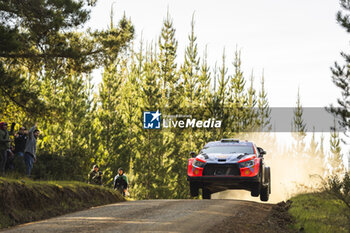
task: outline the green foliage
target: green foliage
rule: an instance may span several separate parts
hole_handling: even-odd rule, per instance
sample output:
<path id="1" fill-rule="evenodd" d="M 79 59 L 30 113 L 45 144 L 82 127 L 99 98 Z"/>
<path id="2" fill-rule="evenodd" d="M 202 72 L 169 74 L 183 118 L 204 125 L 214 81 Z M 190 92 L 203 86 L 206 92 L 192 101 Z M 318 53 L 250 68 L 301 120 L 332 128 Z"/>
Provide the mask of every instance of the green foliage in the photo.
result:
<path id="1" fill-rule="evenodd" d="M 233 65 L 234 65 L 234 74 L 229 77 L 230 82 L 229 97 L 229 102 L 230 110 L 229 114 L 233 116 L 230 120 L 230 127 L 233 131 L 238 133 L 244 131 L 248 126 L 246 122 L 249 118 L 249 113 L 252 109 L 248 102 L 249 94 L 247 95 L 245 92 L 245 87 L 246 81 L 242 70 L 241 63 L 242 65 L 241 58 L 241 52 L 236 49 L 235 54 Z"/>
<path id="2" fill-rule="evenodd" d="M 322 192 L 303 194 L 291 198 L 292 204 L 289 213 L 295 218 L 296 222 L 294 228 L 297 230 L 304 227 L 305 232 L 349 232 L 350 226 L 350 178 L 349 173 L 345 173 L 340 179 L 338 175 L 329 176 L 323 185 Z"/>
<path id="3" fill-rule="evenodd" d="M 41 81 L 46 78 L 55 79 L 59 82 L 64 82 L 63 78 L 68 73 L 76 72 L 80 74 L 89 72 L 103 64 L 106 60 L 115 58 L 128 44 L 133 37 L 134 30 L 131 22 L 124 17 L 120 22 L 117 28 L 112 28 L 108 30 L 91 32 L 90 30 L 83 32 L 78 31 L 89 18 L 91 5 L 96 1 L 50 0 L 39 1 L 35 0 L 24 1 L 14 0 L 0 2 L 0 5 L 0 75 L 0 91 L 1 95 L 0 102 L 7 102 L 20 108 L 31 115 L 42 116 L 48 116 L 52 107 L 41 99 L 37 89 L 30 84 L 32 79 Z M 4 109 L 0 108 L 0 114 L 8 114 Z"/>
<path id="4" fill-rule="evenodd" d="M 261 88 L 259 92 L 258 103 L 258 111 L 257 124 L 263 132 L 264 131 L 270 131 L 272 127 L 271 126 L 270 121 L 270 117 L 271 111 L 269 107 L 268 99 L 267 98 L 267 94 L 265 88 L 265 84 L 264 75 L 263 73 L 261 80 Z"/>
<path id="5" fill-rule="evenodd" d="M 341 174 L 345 170 L 342 157 L 340 143 L 339 132 L 336 131 L 336 122 L 334 119 L 334 123 L 333 132 L 331 132 L 330 143 L 330 151 L 331 153 L 329 157 L 329 163 L 331 166 L 332 170 L 332 174 Z"/>
<path id="6" fill-rule="evenodd" d="M 204 143 L 224 137 L 234 137 L 239 132 L 254 130 L 259 126 L 268 126 L 270 111 L 263 80 L 259 96 L 253 85 L 254 79 L 252 74 L 248 88 L 241 65 L 241 52 L 236 49 L 232 76 L 228 74 L 225 51 L 223 52 L 221 68 L 214 68 L 213 75 L 207 60 L 206 49 L 200 58 L 193 16 L 183 64 L 177 64 L 177 42 L 172 20 L 168 12 L 164 21 L 157 44 L 145 44 L 142 40 L 138 49 L 131 46 L 134 30 L 130 21 L 124 16 L 116 26 L 112 21 L 109 29 L 104 31 L 80 31 L 76 28 L 83 25 L 89 16 L 89 7 L 87 2 L 65 1 L 52 0 L 35 3 L 48 16 L 36 15 L 24 19 L 22 13 L 16 17 L 25 21 L 26 30 L 21 30 L 8 23 L 2 23 L 4 33 L 0 37 L 0 41 L 6 41 L 7 46 L 0 47 L 0 73 L 4 79 L 0 91 L 6 94 L 0 96 L 2 120 L 20 122 L 29 129 L 36 120 L 41 131 L 38 146 L 38 160 L 34 167 L 32 174 L 34 179 L 51 179 L 62 180 L 67 179 L 85 181 L 88 173 L 93 164 L 98 164 L 103 174 L 103 184 L 111 188 L 118 168 L 123 167 L 129 179 L 131 196 L 139 199 L 160 198 L 188 198 L 187 163 L 191 151 L 198 152 Z M 187 129 L 173 128 L 158 130 L 145 130 L 142 125 L 143 111 L 154 111 L 159 110 L 163 115 L 172 114 L 191 114 L 195 118 L 205 120 L 211 118 L 222 120 L 222 127 L 218 129 Z M 102 80 L 96 93 L 91 81 L 91 70 L 102 66 Z M 74 5 L 66 12 L 51 11 L 52 7 L 64 11 L 70 4 Z M 0 13 L 6 16 L 10 8 L 0 9 Z M 63 15 L 72 18 L 71 22 L 59 18 Z M 40 29 L 40 19 L 49 21 Z M 48 27 L 46 35 L 42 30 Z"/>
<path id="7" fill-rule="evenodd" d="M 76 180 L 80 181 L 85 182 L 87 178 L 86 174 L 89 172 L 88 168 L 83 161 L 87 158 L 84 158 L 84 154 L 78 151 L 74 153 L 63 156 L 57 155 L 59 154 L 42 151 L 38 154 L 39 159 L 35 164 L 32 171 L 32 175 L 33 179 L 44 180 Z"/>
<path id="8" fill-rule="evenodd" d="M 329 177 L 325 186 L 325 191 L 331 195 L 335 198 L 341 201 L 346 205 L 347 209 L 347 210 L 344 211 L 346 216 L 349 220 L 349 225 L 350 223 L 350 176 L 349 172 L 345 172 L 342 179 L 337 175 L 336 175 Z"/>
<path id="9" fill-rule="evenodd" d="M 297 231 L 302 228 L 303 228 L 305 232 L 348 232 L 349 227 L 348 225 L 350 221 L 348 219 L 345 215 L 348 211 L 346 205 L 338 199 L 331 196 L 324 192 L 322 193 L 315 193 L 301 194 L 291 198 L 292 204 L 288 212 L 294 217 L 296 223 L 294 224 L 293 228 Z"/>
<path id="10" fill-rule="evenodd" d="M 332 80 L 336 87 L 340 89 L 341 94 L 341 98 L 338 98 L 337 101 L 338 106 L 331 105 L 328 110 L 336 116 L 340 118 L 339 123 L 345 130 L 345 131 L 349 131 L 350 121 L 349 122 L 350 110 L 350 100 L 349 102 L 350 96 L 350 70 L 349 62 L 350 64 L 349 54 L 344 52 L 340 53 L 343 58 L 345 62 L 342 66 L 340 63 L 335 62 L 334 67 L 331 68 L 332 76 Z M 350 4 L 348 0 L 339 0 L 341 6 L 343 11 L 338 11 L 337 16 L 337 21 L 349 34 L 350 30 L 350 25 L 349 21 L 350 13 L 349 15 L 350 8 Z"/>

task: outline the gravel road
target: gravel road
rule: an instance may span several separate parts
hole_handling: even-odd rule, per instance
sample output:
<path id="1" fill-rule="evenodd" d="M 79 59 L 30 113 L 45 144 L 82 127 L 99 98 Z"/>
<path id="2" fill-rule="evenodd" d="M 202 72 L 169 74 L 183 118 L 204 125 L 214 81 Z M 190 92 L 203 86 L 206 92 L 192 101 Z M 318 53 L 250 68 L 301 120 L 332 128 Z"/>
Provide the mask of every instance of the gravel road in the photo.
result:
<path id="1" fill-rule="evenodd" d="M 42 221 L 24 224 L 8 229 L 2 232 L 134 232 L 230 232 L 275 232 L 270 226 L 265 224 L 269 219 L 273 204 L 265 204 L 247 201 L 231 200 L 147 200 L 143 201 L 132 201 L 113 204 L 93 208 Z"/>

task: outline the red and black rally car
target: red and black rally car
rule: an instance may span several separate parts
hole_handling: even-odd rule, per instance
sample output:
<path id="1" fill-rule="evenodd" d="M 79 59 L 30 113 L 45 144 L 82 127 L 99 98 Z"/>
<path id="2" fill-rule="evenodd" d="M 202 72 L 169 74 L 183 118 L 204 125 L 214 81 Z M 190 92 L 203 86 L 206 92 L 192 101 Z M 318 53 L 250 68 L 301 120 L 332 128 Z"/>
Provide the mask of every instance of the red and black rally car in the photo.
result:
<path id="1" fill-rule="evenodd" d="M 215 141 L 207 143 L 197 156 L 193 151 L 191 154 L 192 158 L 188 159 L 188 180 L 190 184 L 190 192 L 192 197 L 199 196 L 199 189 L 202 189 L 202 195 L 203 199 L 210 199 L 212 193 L 223 191 L 229 189 L 241 189 L 250 191 L 252 196 L 257 197 L 260 195 L 260 201 L 268 201 L 271 191 L 270 168 L 265 165 L 263 156 L 267 153 L 261 148 L 256 146 L 254 143 L 246 141 L 240 141 L 236 139 L 223 139 L 220 141 Z"/>

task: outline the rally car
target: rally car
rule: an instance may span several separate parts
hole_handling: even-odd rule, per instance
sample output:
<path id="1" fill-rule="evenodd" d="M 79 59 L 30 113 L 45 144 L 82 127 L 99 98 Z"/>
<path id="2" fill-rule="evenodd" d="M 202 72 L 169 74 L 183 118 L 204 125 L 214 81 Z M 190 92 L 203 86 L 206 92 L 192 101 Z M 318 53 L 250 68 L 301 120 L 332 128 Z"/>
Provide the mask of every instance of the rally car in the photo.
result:
<path id="1" fill-rule="evenodd" d="M 187 173 L 190 186 L 190 193 L 192 197 L 199 196 L 199 189 L 202 189 L 202 199 L 211 199 L 211 194 L 229 189 L 241 189 L 251 191 L 251 196 L 256 197 L 260 196 L 260 201 L 268 201 L 271 191 L 270 168 L 265 165 L 263 156 L 267 153 L 261 148 L 256 146 L 253 142 L 241 141 L 237 139 L 224 139 L 207 143 L 198 154 L 191 152 L 192 157 L 188 161 L 188 168 Z"/>

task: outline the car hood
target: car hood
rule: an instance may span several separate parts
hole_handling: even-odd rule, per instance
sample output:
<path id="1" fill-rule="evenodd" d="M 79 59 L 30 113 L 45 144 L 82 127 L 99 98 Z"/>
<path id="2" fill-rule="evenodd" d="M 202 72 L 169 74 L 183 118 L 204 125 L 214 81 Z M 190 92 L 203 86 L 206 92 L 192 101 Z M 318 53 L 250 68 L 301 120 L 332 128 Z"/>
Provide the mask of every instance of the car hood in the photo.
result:
<path id="1" fill-rule="evenodd" d="M 224 154 L 220 153 L 209 153 L 205 154 L 200 154 L 197 156 L 198 158 L 206 160 L 208 162 L 236 162 L 246 157 L 249 157 L 255 155 L 253 154 L 235 153 Z"/>

